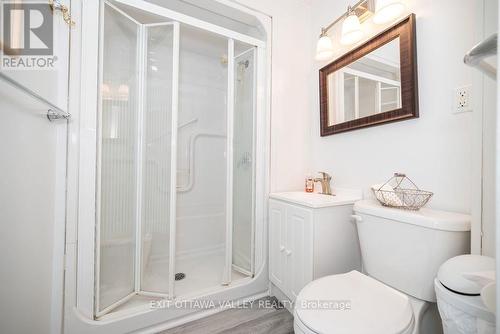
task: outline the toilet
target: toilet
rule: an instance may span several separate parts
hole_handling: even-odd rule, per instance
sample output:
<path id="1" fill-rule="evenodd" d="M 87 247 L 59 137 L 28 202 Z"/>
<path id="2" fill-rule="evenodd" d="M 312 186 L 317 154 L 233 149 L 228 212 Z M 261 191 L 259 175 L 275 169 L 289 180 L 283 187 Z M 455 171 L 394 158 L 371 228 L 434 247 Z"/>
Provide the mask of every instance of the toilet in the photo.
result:
<path id="1" fill-rule="evenodd" d="M 470 245 L 470 216 L 462 214 L 423 208 L 417 211 L 401 210 L 382 206 L 376 200 L 364 200 L 355 203 L 353 219 L 357 227 L 363 263 L 363 273 L 356 271 L 323 277 L 309 283 L 301 290 L 296 299 L 294 309 L 294 329 L 296 334 L 311 334 L 315 333 L 328 334 L 424 334 L 443 333 L 437 310 L 434 280 L 441 264 L 448 259 L 461 254 L 469 253 Z"/>

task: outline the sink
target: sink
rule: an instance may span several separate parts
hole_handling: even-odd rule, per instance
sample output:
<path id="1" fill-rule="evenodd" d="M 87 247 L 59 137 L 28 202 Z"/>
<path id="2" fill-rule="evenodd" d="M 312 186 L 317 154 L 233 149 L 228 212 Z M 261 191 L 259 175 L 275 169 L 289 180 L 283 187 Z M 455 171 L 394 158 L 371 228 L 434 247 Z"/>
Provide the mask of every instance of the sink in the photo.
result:
<path id="1" fill-rule="evenodd" d="M 275 199 L 300 205 L 312 208 L 321 208 L 344 205 L 352 204 L 362 199 L 362 190 L 339 188 L 333 189 L 334 195 L 325 195 L 317 193 L 309 193 L 302 191 L 279 192 L 270 194 L 269 197 Z"/>

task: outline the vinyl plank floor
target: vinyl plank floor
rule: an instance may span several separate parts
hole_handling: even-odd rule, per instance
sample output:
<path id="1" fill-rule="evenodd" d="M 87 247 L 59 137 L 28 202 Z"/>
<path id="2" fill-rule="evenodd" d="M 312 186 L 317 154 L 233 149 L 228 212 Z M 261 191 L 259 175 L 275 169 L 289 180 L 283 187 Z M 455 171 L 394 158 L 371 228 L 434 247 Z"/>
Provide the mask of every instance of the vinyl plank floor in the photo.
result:
<path id="1" fill-rule="evenodd" d="M 251 308 L 247 308 L 231 309 L 164 331 L 158 334 L 266 334 L 270 333 L 275 334 L 293 334 L 293 317 L 286 308 L 280 308 L 258 307 L 263 304 L 258 301 L 254 302 Z M 267 297 L 261 300 L 276 305 L 278 301 L 273 297 Z"/>

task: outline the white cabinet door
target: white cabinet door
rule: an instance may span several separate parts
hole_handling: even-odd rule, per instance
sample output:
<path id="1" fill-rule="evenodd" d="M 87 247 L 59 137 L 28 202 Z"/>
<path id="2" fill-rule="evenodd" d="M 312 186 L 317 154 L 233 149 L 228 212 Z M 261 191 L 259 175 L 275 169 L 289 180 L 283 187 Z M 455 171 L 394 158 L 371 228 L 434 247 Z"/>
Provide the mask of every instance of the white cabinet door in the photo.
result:
<path id="1" fill-rule="evenodd" d="M 286 261 L 285 257 L 286 227 L 286 204 L 271 200 L 269 207 L 269 220 L 270 240 L 269 247 L 270 269 L 270 280 L 279 288 L 284 292 L 285 288 L 285 271 Z"/>
<path id="2" fill-rule="evenodd" d="M 313 220 L 311 211 L 303 208 L 278 201 L 270 200 L 269 212 L 270 234 L 270 244 L 269 248 L 270 260 L 270 280 L 289 298 L 293 301 L 304 286 L 313 279 Z"/>
<path id="3" fill-rule="evenodd" d="M 285 253 L 287 266 L 287 279 L 285 292 L 293 302 L 300 291 L 306 284 L 312 280 L 313 268 L 313 230 L 312 211 L 301 208 L 297 206 L 289 205 L 287 208 L 287 240 Z"/>

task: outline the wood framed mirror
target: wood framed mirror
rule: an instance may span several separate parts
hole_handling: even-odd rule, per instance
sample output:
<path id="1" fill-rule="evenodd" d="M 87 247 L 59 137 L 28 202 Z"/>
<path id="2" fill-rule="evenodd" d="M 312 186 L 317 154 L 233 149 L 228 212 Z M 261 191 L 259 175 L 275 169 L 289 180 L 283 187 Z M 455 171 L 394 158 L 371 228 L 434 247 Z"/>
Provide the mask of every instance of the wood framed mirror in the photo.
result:
<path id="1" fill-rule="evenodd" d="M 321 136 L 325 136 L 390 122 L 405 120 L 418 117 L 418 97 L 415 14 L 411 14 L 355 49 L 338 58 L 333 62 L 320 69 L 319 74 Z"/>

